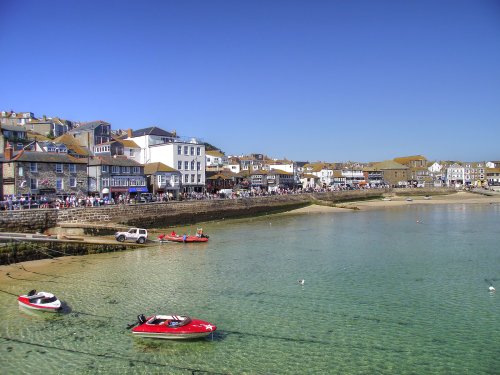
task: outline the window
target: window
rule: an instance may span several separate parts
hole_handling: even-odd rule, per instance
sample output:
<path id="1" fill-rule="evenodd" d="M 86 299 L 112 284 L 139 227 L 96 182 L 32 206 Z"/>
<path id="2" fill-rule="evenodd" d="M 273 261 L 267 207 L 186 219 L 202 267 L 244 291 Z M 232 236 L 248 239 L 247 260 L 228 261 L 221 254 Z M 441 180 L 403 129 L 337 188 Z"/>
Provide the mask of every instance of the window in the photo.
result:
<path id="1" fill-rule="evenodd" d="M 195 162 L 193 161 L 191 161 L 191 170 L 194 170 L 195 168 Z"/>
<path id="2" fill-rule="evenodd" d="M 120 167 L 118 166 L 111 166 L 111 173 L 118 174 L 120 173 Z"/>
<path id="3" fill-rule="evenodd" d="M 61 191 L 59 190 L 63 190 L 63 179 L 61 178 L 57 178 L 56 181 L 56 190 Z"/>
<path id="4" fill-rule="evenodd" d="M 110 186 L 109 179 L 110 178 L 103 178 L 102 181 L 102 186 L 104 187 L 108 187 Z"/>
<path id="5" fill-rule="evenodd" d="M 200 183 L 201 183 L 201 176 L 199 173 L 197 176 L 197 182 Z"/>
<path id="6" fill-rule="evenodd" d="M 191 183 L 194 183 L 195 181 L 195 175 L 193 174 L 191 174 Z"/>
<path id="7" fill-rule="evenodd" d="M 58 164 L 55 165 L 55 169 L 56 173 L 63 173 L 63 164 L 56 163 Z"/>
<path id="8" fill-rule="evenodd" d="M 199 171 L 201 167 L 201 163 L 199 162 L 197 162 L 197 170 Z"/>
<path id="9" fill-rule="evenodd" d="M 177 151 L 178 155 L 181 155 L 182 153 L 182 146 L 178 146 Z"/>
<path id="10" fill-rule="evenodd" d="M 130 167 L 122 167 L 122 173 L 125 174 L 130 174 Z"/>
<path id="11" fill-rule="evenodd" d="M 69 172 L 72 173 L 76 173 L 76 164 L 69 164 Z"/>
<path id="12" fill-rule="evenodd" d="M 178 165 L 177 169 L 180 170 L 182 170 L 182 161 L 178 161 Z"/>
<path id="13" fill-rule="evenodd" d="M 39 172 L 38 171 L 37 163 L 30 163 L 30 172 L 35 173 Z"/>
<path id="14" fill-rule="evenodd" d="M 188 155 L 188 146 L 184 146 L 184 155 Z"/>
<path id="15" fill-rule="evenodd" d="M 75 177 L 70 177 L 69 182 L 71 188 L 75 188 L 77 185 L 77 181 Z"/>
<path id="16" fill-rule="evenodd" d="M 140 167 L 133 167 L 132 169 L 132 173 L 135 174 L 140 174 Z"/>
<path id="17" fill-rule="evenodd" d="M 201 152 L 201 148 L 199 147 L 197 147 L 197 155 L 200 156 Z"/>
<path id="18" fill-rule="evenodd" d="M 189 170 L 189 163 L 190 162 L 186 161 L 184 163 L 184 168 L 185 170 Z"/>
<path id="19" fill-rule="evenodd" d="M 31 178 L 30 181 L 30 188 L 31 190 L 35 190 L 38 189 L 38 180 L 33 178 Z"/>
<path id="20" fill-rule="evenodd" d="M 108 173 L 108 169 L 109 170 L 107 165 L 102 165 L 101 168 L 101 172 L 106 173 Z"/>
<path id="21" fill-rule="evenodd" d="M 130 157 L 134 157 L 134 150 L 132 149 L 129 150 L 129 155 Z"/>
<path id="22" fill-rule="evenodd" d="M 190 147 L 190 155 L 194 155 L 194 147 Z"/>
<path id="23" fill-rule="evenodd" d="M 187 174 L 185 175 L 184 176 L 184 182 L 187 183 L 189 182 L 189 175 Z"/>

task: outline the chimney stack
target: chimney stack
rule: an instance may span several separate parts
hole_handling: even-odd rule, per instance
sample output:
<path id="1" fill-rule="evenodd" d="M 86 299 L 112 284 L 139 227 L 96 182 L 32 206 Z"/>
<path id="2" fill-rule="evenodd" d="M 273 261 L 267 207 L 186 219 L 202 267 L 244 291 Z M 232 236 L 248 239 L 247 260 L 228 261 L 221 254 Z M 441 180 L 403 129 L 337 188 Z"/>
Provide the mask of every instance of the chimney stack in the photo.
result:
<path id="1" fill-rule="evenodd" d="M 4 150 L 4 156 L 5 160 L 11 160 L 13 156 L 13 150 L 11 144 L 7 142 L 7 144 Z"/>
<path id="2" fill-rule="evenodd" d="M 128 138 L 132 138 L 132 129 L 129 128 L 127 131 L 127 136 Z"/>

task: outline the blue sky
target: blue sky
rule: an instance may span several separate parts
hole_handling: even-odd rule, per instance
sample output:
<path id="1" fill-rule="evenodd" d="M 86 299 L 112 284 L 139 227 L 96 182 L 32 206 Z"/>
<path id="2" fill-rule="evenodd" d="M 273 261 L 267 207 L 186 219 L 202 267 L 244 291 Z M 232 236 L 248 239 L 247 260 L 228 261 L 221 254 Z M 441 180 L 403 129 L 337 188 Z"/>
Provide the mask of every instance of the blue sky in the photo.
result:
<path id="1" fill-rule="evenodd" d="M 219 147 L 228 154 L 263 153 L 273 157 L 305 161 L 378 161 L 401 156 L 421 154 L 432 160 L 500 160 L 500 2 L 496 0 L 336 1 L 257 0 L 253 1 L 71 1 L 1 0 L 0 42 L 2 46 L 0 100 L 1 110 L 30 111 L 40 117 L 44 115 L 83 121 L 102 119 L 111 123 L 114 129 L 137 129 L 155 125 L 183 136 L 194 136 Z"/>

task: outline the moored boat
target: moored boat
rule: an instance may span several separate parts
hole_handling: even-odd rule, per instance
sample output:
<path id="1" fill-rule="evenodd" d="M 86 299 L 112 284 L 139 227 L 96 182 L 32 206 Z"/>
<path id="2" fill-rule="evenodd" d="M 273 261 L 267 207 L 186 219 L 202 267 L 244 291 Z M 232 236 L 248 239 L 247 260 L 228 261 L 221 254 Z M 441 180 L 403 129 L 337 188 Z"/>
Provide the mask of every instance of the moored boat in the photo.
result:
<path id="1" fill-rule="evenodd" d="M 167 234 L 163 235 L 163 234 L 158 237 L 159 242 L 167 242 L 165 241 L 178 242 L 190 243 L 197 242 L 207 242 L 209 238 L 208 236 L 201 234 L 203 235 L 177 235 Z"/>
<path id="2" fill-rule="evenodd" d="M 205 321 L 191 318 L 187 316 L 169 315 L 154 315 L 146 318 L 142 313 L 138 318 L 137 326 L 132 329 L 132 335 L 144 338 L 173 339 L 193 339 L 205 337 L 214 332 L 218 328 L 214 325 Z"/>
<path id="3" fill-rule="evenodd" d="M 19 296 L 18 299 L 19 306 L 21 306 L 30 309 L 41 311 L 56 312 L 60 310 L 62 306 L 61 302 L 54 294 L 47 292 L 42 291 L 38 292 L 35 290 L 31 290 L 28 294 Z"/>

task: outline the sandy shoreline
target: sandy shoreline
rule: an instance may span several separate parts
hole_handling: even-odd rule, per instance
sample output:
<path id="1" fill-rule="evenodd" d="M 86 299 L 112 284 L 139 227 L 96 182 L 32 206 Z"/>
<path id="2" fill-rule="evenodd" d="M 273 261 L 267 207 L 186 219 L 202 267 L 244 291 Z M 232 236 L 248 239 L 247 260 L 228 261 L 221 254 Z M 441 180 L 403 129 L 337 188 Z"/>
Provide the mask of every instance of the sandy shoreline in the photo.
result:
<path id="1" fill-rule="evenodd" d="M 467 192 L 459 192 L 449 195 L 444 195 L 432 196 L 429 200 L 422 196 L 411 197 L 412 201 L 406 201 L 407 197 L 400 196 L 396 197 L 391 197 L 391 201 L 385 201 L 381 199 L 365 201 L 358 201 L 342 203 L 338 203 L 334 207 L 318 205 L 312 205 L 280 214 L 280 215 L 297 214 L 305 214 L 335 212 L 352 212 L 353 210 L 362 211 L 392 208 L 410 205 L 427 205 L 450 204 L 500 204 L 500 195 L 496 196 L 488 196 Z"/>

